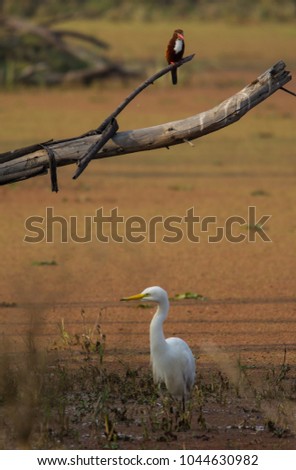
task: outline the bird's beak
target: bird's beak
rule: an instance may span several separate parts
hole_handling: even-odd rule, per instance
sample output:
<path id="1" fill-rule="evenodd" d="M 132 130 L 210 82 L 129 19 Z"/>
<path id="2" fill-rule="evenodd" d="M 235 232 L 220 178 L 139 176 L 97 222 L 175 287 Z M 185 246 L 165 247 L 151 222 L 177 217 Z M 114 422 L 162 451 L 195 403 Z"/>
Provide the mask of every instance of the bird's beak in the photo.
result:
<path id="1" fill-rule="evenodd" d="M 143 299 L 146 295 L 147 294 L 141 293 L 139 294 L 134 295 L 127 297 L 122 298 L 119 300 L 123 301 L 138 300 Z"/>
<path id="2" fill-rule="evenodd" d="M 182 34 L 178 33 L 178 37 L 184 41 L 184 36 Z"/>

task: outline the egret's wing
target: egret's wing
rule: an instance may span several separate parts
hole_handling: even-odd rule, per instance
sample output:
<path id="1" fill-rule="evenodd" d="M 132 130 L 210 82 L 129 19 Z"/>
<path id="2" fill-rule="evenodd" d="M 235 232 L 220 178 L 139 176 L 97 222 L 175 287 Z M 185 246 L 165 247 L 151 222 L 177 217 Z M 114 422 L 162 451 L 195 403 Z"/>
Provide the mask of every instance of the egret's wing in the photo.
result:
<path id="1" fill-rule="evenodd" d="M 179 338 L 172 337 L 166 340 L 170 350 L 170 360 L 173 365 L 172 369 L 172 374 L 171 380 L 178 384 L 179 395 L 188 395 L 194 384 L 195 378 L 195 359 L 193 355 L 191 350 L 186 342 Z"/>

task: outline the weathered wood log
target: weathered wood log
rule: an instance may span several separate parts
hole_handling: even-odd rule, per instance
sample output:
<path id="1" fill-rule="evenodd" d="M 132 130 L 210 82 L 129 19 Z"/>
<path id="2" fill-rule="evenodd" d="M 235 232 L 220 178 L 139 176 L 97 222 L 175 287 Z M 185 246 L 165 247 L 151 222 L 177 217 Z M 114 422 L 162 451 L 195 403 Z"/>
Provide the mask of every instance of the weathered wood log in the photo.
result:
<path id="1" fill-rule="evenodd" d="M 196 139 L 227 126 L 237 121 L 249 111 L 282 87 L 292 79 L 291 73 L 287 71 L 284 61 L 279 61 L 256 79 L 240 91 L 213 108 L 185 119 L 147 128 L 119 132 L 101 148 L 94 158 L 98 159 L 167 147 Z M 45 148 L 43 144 L 37 144 L 26 148 L 0 154 L 0 184 L 5 184 L 29 178 L 41 174 L 47 173 L 49 166 L 48 147 L 53 150 L 57 167 L 77 163 L 87 152 L 91 145 L 98 140 L 98 135 L 84 135 L 84 136 L 58 141 L 47 142 Z"/>

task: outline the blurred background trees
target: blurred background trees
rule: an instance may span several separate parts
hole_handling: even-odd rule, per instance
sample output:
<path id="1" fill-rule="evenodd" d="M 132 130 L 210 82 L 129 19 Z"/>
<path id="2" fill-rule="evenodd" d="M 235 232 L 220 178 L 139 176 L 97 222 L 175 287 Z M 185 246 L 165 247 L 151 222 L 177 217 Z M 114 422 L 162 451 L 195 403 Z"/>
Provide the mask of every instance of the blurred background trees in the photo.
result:
<path id="1" fill-rule="evenodd" d="M 95 14 L 124 19 L 142 15 L 143 19 L 156 18 L 165 14 L 167 17 L 181 14 L 184 15 L 198 15 L 199 18 L 214 19 L 264 20 L 271 20 L 290 21 L 296 17 L 296 0 L 182 0 L 140 0 L 62 0 L 21 0 L 0 0 L 0 13 L 6 15 L 17 15 L 27 17 L 53 15 L 91 15 Z"/>
<path id="2" fill-rule="evenodd" d="M 144 60 L 135 64 L 127 63 L 130 57 L 111 59 L 108 45 L 100 36 L 99 21 L 133 21 L 156 22 L 163 19 L 174 22 L 178 20 L 219 21 L 236 23 L 273 22 L 293 22 L 296 18 L 296 0 L 162 0 L 92 0 L 0 0 L 0 87 L 12 87 L 19 83 L 29 85 L 56 85 L 62 83 L 79 83 L 86 86 L 96 80 L 115 76 L 125 80 L 128 77 L 144 75 L 147 64 Z M 88 34 L 88 19 L 98 19 L 98 29 L 92 31 L 92 36 Z M 84 20 L 84 29 L 76 25 Z"/>

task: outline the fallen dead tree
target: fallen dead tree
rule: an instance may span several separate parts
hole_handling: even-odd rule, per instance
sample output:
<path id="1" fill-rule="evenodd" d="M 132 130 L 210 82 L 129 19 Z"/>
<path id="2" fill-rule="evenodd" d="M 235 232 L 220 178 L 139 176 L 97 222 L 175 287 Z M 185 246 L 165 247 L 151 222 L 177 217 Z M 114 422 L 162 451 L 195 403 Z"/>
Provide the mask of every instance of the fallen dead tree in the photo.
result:
<path id="1" fill-rule="evenodd" d="M 2 70 L 10 70 L 8 79 L 15 83 L 34 85 L 39 83 L 52 86 L 67 83 L 89 84 L 95 80 L 112 76 L 121 77 L 140 77 L 140 69 L 136 70 L 111 60 L 100 51 L 110 48 L 106 42 L 91 35 L 72 30 L 56 29 L 54 23 L 48 25 L 42 24 L 38 25 L 24 18 L 0 16 L 0 24 L 1 30 L 0 43 Z M 9 85 L 13 83 L 6 83 L 5 72 L 1 74 L 0 66 L 0 83 Z M 79 41 L 78 45 L 72 40 Z"/>
<path id="2" fill-rule="evenodd" d="M 188 56 L 177 64 L 168 66 L 147 80 L 141 85 L 96 129 L 80 136 L 62 140 L 44 142 L 20 149 L 0 154 L 0 184 L 6 184 L 45 174 L 50 170 L 52 190 L 57 192 L 57 167 L 72 164 L 78 165 L 74 178 L 78 177 L 91 160 L 105 158 L 160 148 L 166 148 L 196 139 L 236 122 L 249 111 L 270 96 L 279 89 L 287 90 L 283 86 L 292 79 L 291 73 L 286 70 L 286 64 L 282 61 L 278 62 L 240 91 L 213 108 L 185 119 L 147 128 L 118 132 L 116 117 L 121 111 L 138 93 L 174 67 L 178 67 L 191 60 L 193 56 Z"/>

